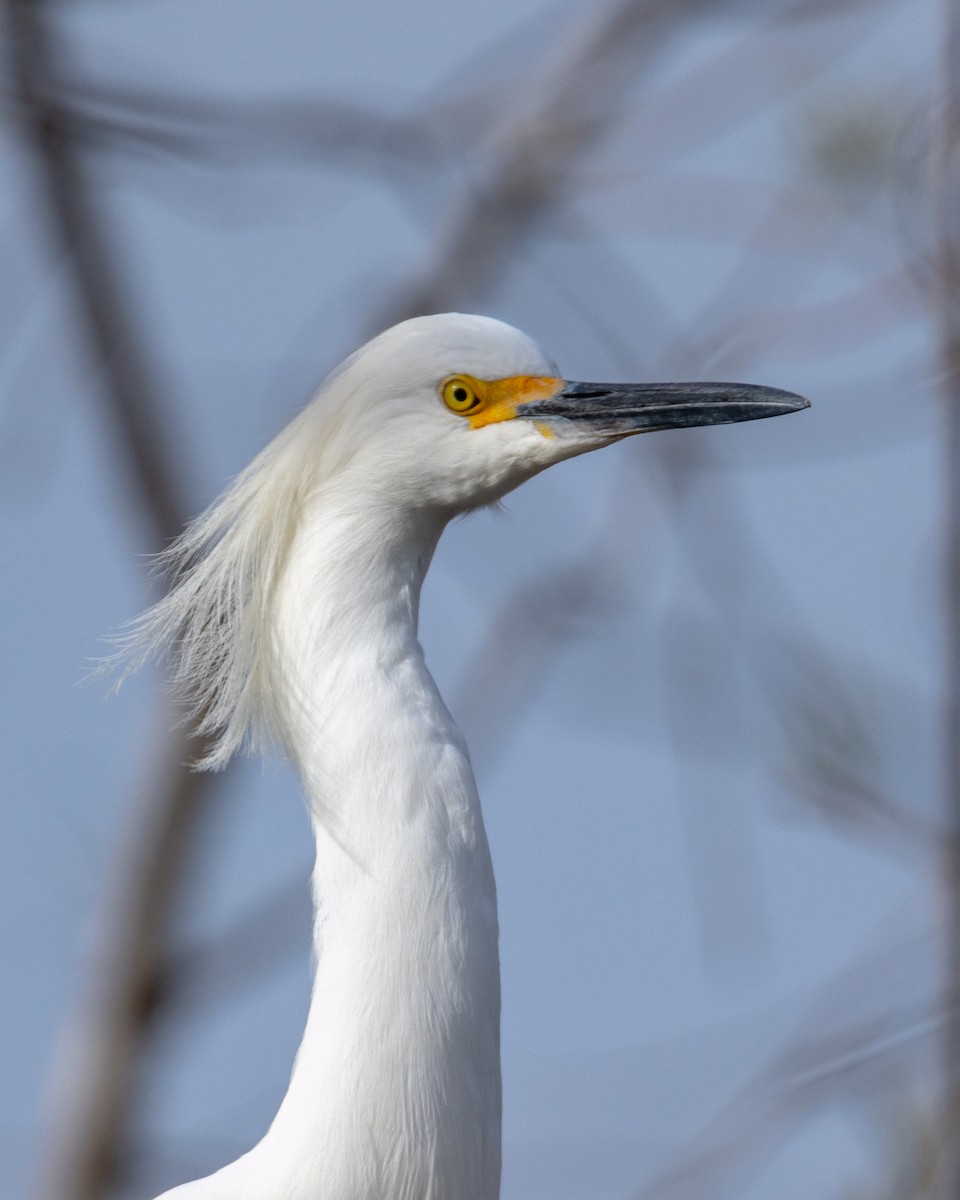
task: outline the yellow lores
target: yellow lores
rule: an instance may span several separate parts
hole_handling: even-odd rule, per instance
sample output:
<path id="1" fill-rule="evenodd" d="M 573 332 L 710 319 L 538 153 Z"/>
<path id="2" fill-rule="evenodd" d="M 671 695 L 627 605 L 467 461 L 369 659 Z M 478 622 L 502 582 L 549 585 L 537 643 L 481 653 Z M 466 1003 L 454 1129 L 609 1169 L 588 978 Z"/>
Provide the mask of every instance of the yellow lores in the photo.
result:
<path id="1" fill-rule="evenodd" d="M 466 417 L 473 428 L 515 418 L 519 404 L 552 397 L 561 389 L 564 380 L 552 377 L 517 376 L 494 380 L 481 380 L 465 375 L 456 375 L 445 380 L 440 387 L 440 394 L 446 406 L 453 412 Z M 552 434 L 537 424 L 546 437 Z"/>

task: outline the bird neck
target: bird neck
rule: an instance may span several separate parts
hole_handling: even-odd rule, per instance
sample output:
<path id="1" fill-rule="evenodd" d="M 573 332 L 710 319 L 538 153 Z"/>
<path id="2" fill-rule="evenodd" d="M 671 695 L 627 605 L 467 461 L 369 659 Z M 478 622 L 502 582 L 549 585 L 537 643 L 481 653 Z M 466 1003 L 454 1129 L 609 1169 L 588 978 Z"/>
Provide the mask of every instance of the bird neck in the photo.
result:
<path id="1" fill-rule="evenodd" d="M 363 512 L 330 503 L 312 507 L 297 532 L 277 598 L 276 663 L 293 698 L 282 724 L 301 772 L 318 845 L 314 881 L 317 970 L 306 1029 L 285 1100 L 258 1153 L 276 1191 L 278 1174 L 291 1177 L 289 1194 L 297 1200 L 423 1200 L 494 1200 L 499 1192 L 500 1150 L 499 980 L 495 886 L 479 801 L 466 749 L 427 669 L 416 634 L 421 584 L 445 521 L 386 508 Z"/>

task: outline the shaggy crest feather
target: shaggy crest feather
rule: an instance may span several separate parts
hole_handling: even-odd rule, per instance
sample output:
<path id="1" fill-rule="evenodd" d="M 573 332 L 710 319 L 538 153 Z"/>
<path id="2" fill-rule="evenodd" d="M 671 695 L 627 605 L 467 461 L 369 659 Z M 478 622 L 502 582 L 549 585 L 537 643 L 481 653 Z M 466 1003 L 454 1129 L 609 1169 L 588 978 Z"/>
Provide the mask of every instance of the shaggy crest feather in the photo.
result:
<path id="1" fill-rule="evenodd" d="M 253 750 L 283 739 L 271 641 L 271 606 L 305 499 L 317 479 L 322 456 L 302 426 L 315 420 L 317 404 L 313 403 L 285 428 L 184 532 L 158 558 L 159 571 L 173 580 L 170 592 L 134 622 L 116 657 L 126 662 L 124 677 L 167 650 L 172 657 L 172 689 L 189 703 L 189 719 L 196 720 L 198 732 L 212 737 L 210 748 L 196 766 L 205 769 L 222 769 L 241 746 Z"/>

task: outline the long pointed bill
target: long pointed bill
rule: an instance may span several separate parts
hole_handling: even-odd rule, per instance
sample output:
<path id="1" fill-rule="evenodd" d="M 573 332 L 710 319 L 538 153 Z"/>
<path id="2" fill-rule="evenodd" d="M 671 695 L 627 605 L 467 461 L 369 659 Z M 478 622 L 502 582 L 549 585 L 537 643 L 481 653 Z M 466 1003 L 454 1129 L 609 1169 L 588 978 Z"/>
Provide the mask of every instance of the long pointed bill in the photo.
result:
<path id="1" fill-rule="evenodd" d="M 809 401 L 794 393 L 759 385 L 721 382 L 612 384 L 564 381 L 559 389 L 550 395 L 516 404 L 515 416 L 544 423 L 558 433 L 583 431 L 603 436 L 620 437 L 653 430 L 740 422 L 796 412 L 809 407 Z"/>

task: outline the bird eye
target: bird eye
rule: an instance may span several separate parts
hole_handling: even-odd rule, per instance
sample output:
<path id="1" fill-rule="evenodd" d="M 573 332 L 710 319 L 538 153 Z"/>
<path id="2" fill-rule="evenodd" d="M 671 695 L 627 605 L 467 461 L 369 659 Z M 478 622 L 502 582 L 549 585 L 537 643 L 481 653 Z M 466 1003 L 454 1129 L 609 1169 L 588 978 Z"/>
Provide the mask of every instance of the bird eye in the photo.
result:
<path id="1" fill-rule="evenodd" d="M 481 402 L 475 386 L 469 381 L 462 377 L 454 377 L 449 379 L 442 385 L 441 396 L 446 406 L 455 413 L 462 414 L 470 412 L 479 406 Z"/>

